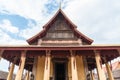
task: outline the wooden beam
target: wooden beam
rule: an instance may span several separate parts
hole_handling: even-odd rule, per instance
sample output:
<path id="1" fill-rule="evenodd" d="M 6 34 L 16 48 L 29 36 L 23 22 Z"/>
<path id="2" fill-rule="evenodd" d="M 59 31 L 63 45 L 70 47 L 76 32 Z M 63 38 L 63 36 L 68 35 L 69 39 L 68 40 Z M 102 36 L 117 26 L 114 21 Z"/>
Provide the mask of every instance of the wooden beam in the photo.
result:
<path id="1" fill-rule="evenodd" d="M 50 61 L 51 63 L 50 51 L 46 51 L 46 57 L 45 62 L 44 75 L 44 80 L 49 80 L 50 78 Z"/>
<path id="2" fill-rule="evenodd" d="M 7 77 L 7 80 L 12 80 L 13 74 L 14 69 L 15 65 L 16 64 L 12 63 Z"/>
<path id="3" fill-rule="evenodd" d="M 1 60 L 3 52 L 4 52 L 4 50 L 0 50 L 0 60 Z"/>
<path id="4" fill-rule="evenodd" d="M 69 51 L 71 52 L 71 68 L 72 76 L 72 80 L 78 80 L 77 68 L 76 63 L 76 59 L 73 51 Z"/>
<path id="5" fill-rule="evenodd" d="M 102 63 L 100 55 L 100 51 L 94 51 L 95 53 L 95 57 L 97 69 L 98 76 L 99 80 L 106 80 L 105 74 L 102 68 L 102 64 L 101 61 Z"/>
<path id="6" fill-rule="evenodd" d="M 5 46 L 1 47 L 0 46 L 0 51 L 1 49 L 6 50 L 10 50 L 14 51 L 19 50 L 17 51 L 24 50 L 30 50 L 31 51 L 32 50 L 36 51 L 40 50 L 38 51 L 49 50 L 113 50 L 120 49 L 120 46 L 92 46 L 94 45 L 90 46 L 91 45 L 86 46 L 72 47 L 67 46 L 69 47 L 45 47 L 37 46 L 33 46 L 29 45 L 31 46 L 8 46 L 10 47 L 7 46 L 3 47 Z"/>
<path id="7" fill-rule="evenodd" d="M 22 80 L 22 76 L 23 72 L 26 59 L 26 51 L 22 51 L 21 53 L 21 57 L 19 65 L 19 67 L 15 80 Z"/>

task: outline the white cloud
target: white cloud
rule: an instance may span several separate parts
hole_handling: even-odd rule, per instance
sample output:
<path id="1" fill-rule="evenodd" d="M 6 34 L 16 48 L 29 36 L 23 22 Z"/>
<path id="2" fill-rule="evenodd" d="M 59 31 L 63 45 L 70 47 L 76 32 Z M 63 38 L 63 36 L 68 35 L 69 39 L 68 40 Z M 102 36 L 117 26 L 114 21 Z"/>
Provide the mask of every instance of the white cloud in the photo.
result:
<path id="1" fill-rule="evenodd" d="M 23 40 L 12 38 L 13 37 L 8 34 L 12 33 L 12 35 L 18 34 L 19 32 L 19 31 L 18 27 L 12 25 L 10 21 L 6 19 L 5 19 L 1 21 L 0 24 L 0 37 L 1 41 L 0 39 L 0 45 L 19 45 L 17 44 L 21 45 L 24 44 L 24 45 L 28 43 L 24 40 Z"/>
<path id="2" fill-rule="evenodd" d="M 53 16 L 55 14 L 52 14 L 47 13 L 48 11 L 46 10 L 48 10 L 46 6 L 46 4 L 57 5 L 60 3 L 60 0 L 55 1 L 47 0 L 42 0 L 44 1 L 38 0 L 33 1 L 35 0 L 25 0 L 27 1 L 21 0 L 16 1 L 14 0 L 10 0 L 12 1 L 6 0 L 0 0 L 0 12 L 3 13 L 11 14 L 15 15 L 13 14 L 17 15 L 27 18 L 28 20 L 31 19 L 35 20 L 37 24 L 38 25 L 33 25 L 33 23 L 31 27 L 31 23 L 29 23 L 28 24 L 25 29 L 20 30 L 18 34 L 20 35 L 18 36 L 25 37 L 23 38 L 27 39 L 38 33 L 42 28 L 43 25 L 47 22 L 49 22 L 47 21 L 51 18 L 51 14 Z M 64 0 L 63 2 L 64 4 L 68 2 L 68 0 Z M 57 11 L 52 11 L 50 12 L 54 13 Z M 30 26 L 28 25 L 30 24 Z"/>
<path id="3" fill-rule="evenodd" d="M 45 4 L 46 4 L 48 0 L 41 0 L 43 1 L 39 0 L 0 0 L 0 5 L 1 9 L 0 7 L 0 12 L 6 12 L 4 13 L 8 12 L 10 14 L 16 14 L 24 17 L 27 18 L 33 19 L 37 21 L 39 20 L 39 21 L 44 19 L 44 15 L 46 12 Z"/>
<path id="4" fill-rule="evenodd" d="M 67 7 L 66 7 L 64 11 L 65 11 L 65 12 L 70 18 L 78 27 L 79 30 L 90 37 L 95 40 L 95 43 L 99 43 L 97 42 L 104 43 L 120 43 L 120 35 L 119 37 L 120 30 L 120 26 L 119 28 L 120 24 L 119 22 L 120 20 L 120 1 L 118 0 L 109 0 L 111 1 L 107 0 L 71 0 L 71 3 L 70 1 Z"/>
<path id="5" fill-rule="evenodd" d="M 48 11 L 46 10 L 48 10 L 46 6 L 46 4 L 54 3 L 52 4 L 56 5 L 56 1 L 57 3 L 61 2 L 59 0 L 55 1 L 49 0 L 41 0 L 43 1 L 39 0 L 16 0 L 18 1 L 14 0 L 9 0 L 11 1 L 7 0 L 0 0 L 0 12 L 2 13 L 13 14 L 21 16 L 26 18 L 27 20 L 32 19 L 36 21 L 37 25 L 31 24 L 33 23 L 28 23 L 28 27 L 27 25 L 26 28 L 19 31 L 19 35 L 18 33 L 19 36 L 24 38 L 27 39 L 38 33 L 42 28 L 43 25 L 50 19 L 51 15 L 52 14 L 47 13 Z M 56 11 L 52 11 L 50 12 L 54 12 Z"/>
<path id="6" fill-rule="evenodd" d="M 42 28 L 40 24 L 38 22 L 37 25 L 34 24 L 30 21 L 29 20 L 28 27 L 24 29 L 19 32 L 19 36 L 21 36 L 25 38 L 25 39 L 29 39 L 31 37 L 35 35 L 40 31 L 41 31 Z"/>
<path id="7" fill-rule="evenodd" d="M 0 29 L 13 33 L 18 33 L 19 31 L 18 27 L 13 26 L 9 20 L 5 19 L 1 21 L 0 25 Z"/>
<path id="8" fill-rule="evenodd" d="M 1 41 L 0 39 L 0 45 L 24 45 L 22 44 L 27 45 L 27 42 L 23 40 L 15 39 L 10 36 L 10 35 L 5 32 L 1 30 L 0 31 L 0 37 Z"/>

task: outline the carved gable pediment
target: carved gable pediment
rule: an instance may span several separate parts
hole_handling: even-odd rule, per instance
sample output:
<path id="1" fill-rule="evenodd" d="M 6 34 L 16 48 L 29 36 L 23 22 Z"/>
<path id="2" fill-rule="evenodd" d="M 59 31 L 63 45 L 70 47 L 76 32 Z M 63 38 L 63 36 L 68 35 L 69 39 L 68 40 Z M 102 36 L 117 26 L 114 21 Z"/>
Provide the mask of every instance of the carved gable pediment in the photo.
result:
<path id="1" fill-rule="evenodd" d="M 68 39 L 66 38 L 71 39 L 69 38 L 74 39 L 75 38 L 74 34 L 68 23 L 66 22 L 63 16 L 59 15 L 56 19 L 56 21 L 54 21 L 54 23 L 50 25 L 50 27 L 47 32 L 46 36 L 43 38 L 52 39 L 61 39 L 59 38 L 64 39 Z"/>

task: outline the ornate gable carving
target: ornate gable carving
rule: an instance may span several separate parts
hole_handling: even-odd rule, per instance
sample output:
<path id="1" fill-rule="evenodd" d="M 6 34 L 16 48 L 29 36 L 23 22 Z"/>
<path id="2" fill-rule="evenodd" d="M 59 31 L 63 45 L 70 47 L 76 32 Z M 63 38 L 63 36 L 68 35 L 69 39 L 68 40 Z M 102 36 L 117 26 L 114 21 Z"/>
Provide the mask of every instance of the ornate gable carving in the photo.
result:
<path id="1" fill-rule="evenodd" d="M 44 39 L 48 38 L 46 39 L 74 39 L 75 38 L 74 34 L 70 28 L 68 22 L 67 24 L 63 16 L 59 15 L 56 20 L 50 27 L 48 30 L 48 31 L 45 37 L 44 38 Z"/>

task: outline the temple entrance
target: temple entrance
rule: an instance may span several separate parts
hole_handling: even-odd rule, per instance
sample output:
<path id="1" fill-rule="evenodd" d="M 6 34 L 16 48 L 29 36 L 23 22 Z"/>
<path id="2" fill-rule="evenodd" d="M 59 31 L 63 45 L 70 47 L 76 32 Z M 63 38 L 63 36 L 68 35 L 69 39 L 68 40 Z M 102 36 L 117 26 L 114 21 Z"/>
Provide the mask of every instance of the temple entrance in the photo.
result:
<path id="1" fill-rule="evenodd" d="M 55 66 L 55 80 L 67 80 L 65 79 L 66 77 L 66 67 L 65 63 L 56 63 Z"/>
<path id="2" fill-rule="evenodd" d="M 54 80 L 67 80 L 67 71 L 68 71 L 67 69 L 68 65 L 67 67 L 68 61 L 68 59 L 66 58 L 61 58 L 63 59 L 59 58 L 54 58 L 53 61 L 54 65 L 53 70 L 54 68 Z"/>

